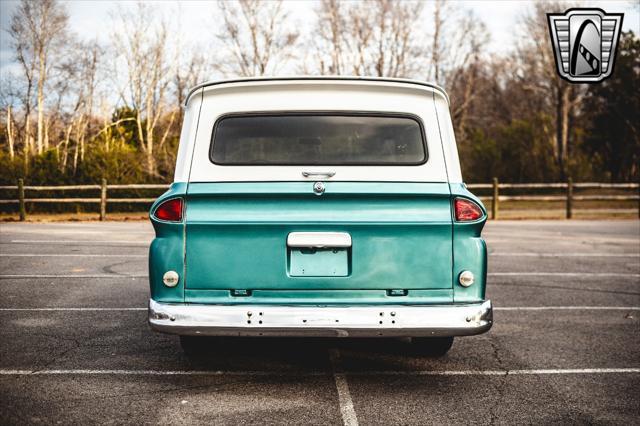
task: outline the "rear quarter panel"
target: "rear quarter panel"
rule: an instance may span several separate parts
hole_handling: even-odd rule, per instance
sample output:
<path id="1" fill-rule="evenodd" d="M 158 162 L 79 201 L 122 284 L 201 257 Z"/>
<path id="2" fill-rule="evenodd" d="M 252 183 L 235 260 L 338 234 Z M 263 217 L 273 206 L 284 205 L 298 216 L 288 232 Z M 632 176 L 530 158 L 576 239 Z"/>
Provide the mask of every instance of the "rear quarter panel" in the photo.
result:
<path id="1" fill-rule="evenodd" d="M 479 302 L 485 299 L 485 294 L 487 278 L 487 247 L 481 233 L 487 219 L 486 209 L 480 199 L 467 190 L 464 184 L 450 184 L 452 201 L 457 197 L 468 198 L 482 207 L 483 217 L 477 221 L 465 223 L 453 221 L 453 260 L 454 302 L 461 303 Z M 475 283 L 469 287 L 464 287 L 458 283 L 459 274 L 466 270 L 471 271 L 475 277 Z"/>
<path id="2" fill-rule="evenodd" d="M 159 302 L 184 302 L 184 288 L 186 273 L 184 258 L 185 236 L 185 222 L 175 223 L 165 222 L 154 218 L 153 214 L 158 206 L 163 202 L 169 199 L 186 196 L 187 184 L 179 182 L 171 185 L 170 189 L 157 199 L 150 210 L 150 219 L 157 235 L 151 244 L 149 252 L 149 275 L 151 298 Z M 164 285 L 162 279 L 165 272 L 170 270 L 176 271 L 180 277 L 178 284 L 171 288 Z"/>

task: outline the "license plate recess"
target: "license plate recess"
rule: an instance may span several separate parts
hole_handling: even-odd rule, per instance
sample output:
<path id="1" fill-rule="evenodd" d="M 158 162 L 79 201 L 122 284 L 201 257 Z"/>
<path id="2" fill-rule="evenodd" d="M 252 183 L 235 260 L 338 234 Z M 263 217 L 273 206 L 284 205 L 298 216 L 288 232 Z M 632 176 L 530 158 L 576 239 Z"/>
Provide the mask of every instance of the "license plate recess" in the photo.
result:
<path id="1" fill-rule="evenodd" d="M 352 243 L 350 234 L 343 232 L 293 232 L 288 234 L 287 239 L 289 275 L 293 277 L 344 277 L 349 275 L 350 266 L 349 262 Z"/>
<path id="2" fill-rule="evenodd" d="M 299 277 L 326 277 L 330 276 L 341 277 L 348 276 L 349 272 L 349 255 L 348 248 L 289 248 L 290 276 Z"/>

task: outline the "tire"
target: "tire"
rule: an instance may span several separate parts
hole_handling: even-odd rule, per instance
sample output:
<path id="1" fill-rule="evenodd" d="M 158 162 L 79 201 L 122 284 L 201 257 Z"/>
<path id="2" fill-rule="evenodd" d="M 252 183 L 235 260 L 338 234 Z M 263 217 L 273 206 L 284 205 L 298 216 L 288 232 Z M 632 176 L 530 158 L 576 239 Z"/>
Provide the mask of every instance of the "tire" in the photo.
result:
<path id="1" fill-rule="evenodd" d="M 421 355 L 437 358 L 446 355 L 446 354 L 452 346 L 454 341 L 454 337 L 414 337 L 412 340 L 412 344 L 416 352 Z"/>

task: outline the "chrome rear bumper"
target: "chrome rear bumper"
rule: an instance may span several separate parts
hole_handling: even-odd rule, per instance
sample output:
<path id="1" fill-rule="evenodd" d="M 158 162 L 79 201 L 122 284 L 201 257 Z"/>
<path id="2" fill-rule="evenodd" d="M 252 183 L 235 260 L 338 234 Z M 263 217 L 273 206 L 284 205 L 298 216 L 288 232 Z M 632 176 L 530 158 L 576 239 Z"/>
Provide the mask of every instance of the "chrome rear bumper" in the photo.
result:
<path id="1" fill-rule="evenodd" d="M 149 303 L 149 323 L 152 329 L 160 332 L 183 335 L 224 336 L 268 336 L 381 337 L 458 336 L 479 334 L 488 331 L 492 325 L 492 306 L 489 300 L 475 304 L 437 305 L 427 306 L 382 305 L 372 306 L 295 306 L 273 305 L 212 305 L 159 303 L 151 299 Z"/>

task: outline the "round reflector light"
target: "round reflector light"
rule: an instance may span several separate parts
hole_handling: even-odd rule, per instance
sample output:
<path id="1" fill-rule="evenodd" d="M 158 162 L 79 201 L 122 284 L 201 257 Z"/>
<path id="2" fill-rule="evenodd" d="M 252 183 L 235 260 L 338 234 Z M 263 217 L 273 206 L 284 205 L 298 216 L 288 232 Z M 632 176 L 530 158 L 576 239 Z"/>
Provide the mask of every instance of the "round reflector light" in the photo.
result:
<path id="1" fill-rule="evenodd" d="M 459 276 L 459 282 L 462 286 L 467 287 L 471 286 L 474 282 L 474 275 L 471 271 L 465 270 Z"/>
<path id="2" fill-rule="evenodd" d="M 174 287 L 178 284 L 179 280 L 179 276 L 177 272 L 173 271 L 167 271 L 163 276 L 163 283 L 168 287 Z"/>

